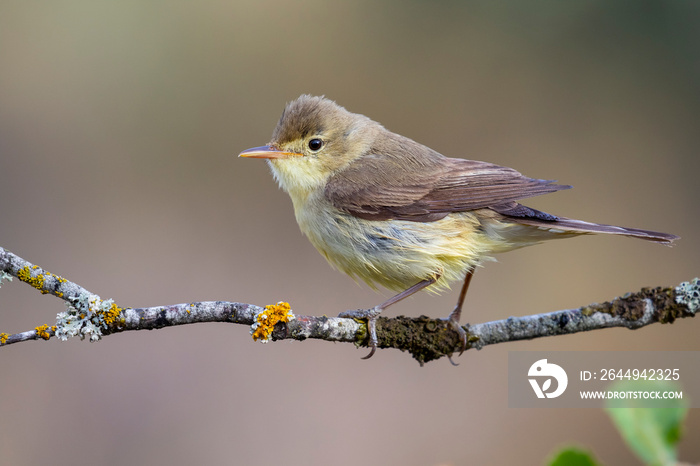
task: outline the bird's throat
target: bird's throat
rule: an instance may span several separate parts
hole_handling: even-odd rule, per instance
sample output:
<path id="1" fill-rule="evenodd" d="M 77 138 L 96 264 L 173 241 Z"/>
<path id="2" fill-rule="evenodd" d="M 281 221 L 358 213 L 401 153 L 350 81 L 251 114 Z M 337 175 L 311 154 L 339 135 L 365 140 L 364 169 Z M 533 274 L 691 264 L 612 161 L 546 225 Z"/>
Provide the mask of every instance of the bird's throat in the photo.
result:
<path id="1" fill-rule="evenodd" d="M 295 159 L 269 160 L 269 165 L 274 177 L 282 189 L 290 195 L 294 204 L 296 210 L 306 203 L 310 195 L 314 193 L 321 193 L 327 181 L 329 174 L 322 171 L 311 160 Z"/>

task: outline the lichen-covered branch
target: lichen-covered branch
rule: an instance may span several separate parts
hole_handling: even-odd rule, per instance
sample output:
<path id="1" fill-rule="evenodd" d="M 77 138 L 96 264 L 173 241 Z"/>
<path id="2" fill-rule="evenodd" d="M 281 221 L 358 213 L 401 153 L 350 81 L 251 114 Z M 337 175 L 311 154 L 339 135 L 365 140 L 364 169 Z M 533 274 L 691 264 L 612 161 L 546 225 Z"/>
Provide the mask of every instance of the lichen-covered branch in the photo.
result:
<path id="1" fill-rule="evenodd" d="M 250 304 L 218 301 L 189 303 L 145 308 L 118 307 L 112 300 L 105 300 L 76 284 L 36 266 L 0 247 L 0 283 L 15 277 L 45 294 L 51 294 L 66 301 L 67 310 L 58 314 L 55 325 L 41 325 L 32 330 L 14 334 L 0 333 L 0 346 L 19 342 L 56 337 L 64 340 L 76 336 L 96 341 L 104 336 L 125 331 L 152 329 L 203 322 L 226 322 L 250 326 L 253 339 L 263 341 L 289 339 L 303 340 L 310 338 L 341 342 L 352 342 L 359 346 L 367 344 L 367 330 L 365 322 L 347 318 L 294 315 L 288 304 L 283 302 L 263 307 Z M 655 323 L 672 323 L 678 318 L 693 317 L 700 307 L 700 281 L 696 278 L 675 287 L 644 288 L 636 293 L 628 293 L 609 302 L 597 303 L 578 308 L 465 326 L 470 349 L 499 343 L 615 327 L 638 328 Z M 459 351 L 461 344 L 457 335 L 444 320 L 426 317 L 410 318 L 400 316 L 392 318 L 380 317 L 377 324 L 379 347 L 406 350 L 421 364 Z"/>

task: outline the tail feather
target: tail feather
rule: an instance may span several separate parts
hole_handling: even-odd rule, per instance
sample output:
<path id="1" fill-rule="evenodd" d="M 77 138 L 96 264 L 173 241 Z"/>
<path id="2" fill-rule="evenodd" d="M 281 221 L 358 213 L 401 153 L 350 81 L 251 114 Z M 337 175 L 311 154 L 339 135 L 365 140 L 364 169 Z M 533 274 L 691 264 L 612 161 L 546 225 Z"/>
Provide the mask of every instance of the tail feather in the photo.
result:
<path id="1" fill-rule="evenodd" d="M 530 218 L 510 217 L 516 223 L 517 223 L 545 228 L 554 231 L 560 230 L 563 232 L 568 232 L 586 234 L 596 234 L 598 233 L 619 235 L 637 238 L 658 243 L 669 245 L 681 237 L 672 234 L 640 229 L 622 227 L 618 226 L 592 223 L 563 217 L 558 217 L 554 220 L 542 220 L 534 218 Z"/>

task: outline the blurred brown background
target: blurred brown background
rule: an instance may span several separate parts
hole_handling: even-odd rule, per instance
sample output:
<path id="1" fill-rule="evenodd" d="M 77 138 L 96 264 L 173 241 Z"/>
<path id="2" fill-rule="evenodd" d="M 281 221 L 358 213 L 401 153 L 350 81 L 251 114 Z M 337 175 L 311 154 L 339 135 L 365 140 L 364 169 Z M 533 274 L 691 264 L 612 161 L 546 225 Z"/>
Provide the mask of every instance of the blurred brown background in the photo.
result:
<path id="1" fill-rule="evenodd" d="M 467 300 L 465 321 L 478 322 L 579 306 L 652 285 L 674 285 L 697 276 L 700 115 L 700 9 L 695 2 L 629 1 L 554 2 L 480 1 L 395 2 L 153 1 L 0 1 L 0 245 L 123 306 L 148 306 L 203 300 L 226 300 L 265 304 L 288 299 L 297 313 L 322 315 L 376 304 L 385 298 L 333 271 L 298 231 L 288 196 L 276 188 L 263 162 L 235 158 L 238 151 L 267 142 L 285 103 L 302 93 L 323 94 L 445 154 L 496 162 L 538 178 L 556 179 L 577 189 L 529 200 L 533 207 L 575 218 L 672 232 L 684 237 L 673 249 L 625 238 L 595 237 L 555 242 L 504 255 L 477 273 Z M 447 465 L 470 464 L 540 464 L 556 448 L 571 443 L 587 447 L 605 464 L 636 464 L 604 412 L 592 410 L 517 410 L 508 408 L 506 367 L 509 350 L 700 350 L 697 319 L 631 331 L 619 329 L 496 346 L 466 353 L 455 369 L 445 359 L 422 367 L 399 351 L 383 350 L 366 362 L 352 345 L 321 342 L 254 344 L 244 326 L 212 324 L 117 335 L 99 342 L 30 342 L 1 349 L 0 359 L 0 457 L 3 464 L 337 464 Z M 13 333 L 51 322 L 64 305 L 15 280 L 0 291 L 0 331 Z M 437 297 L 422 295 L 391 309 L 390 314 L 445 316 L 456 300 L 456 291 Z M 696 409 L 689 417 L 680 456 L 687 461 L 700 460 L 700 416 Z"/>

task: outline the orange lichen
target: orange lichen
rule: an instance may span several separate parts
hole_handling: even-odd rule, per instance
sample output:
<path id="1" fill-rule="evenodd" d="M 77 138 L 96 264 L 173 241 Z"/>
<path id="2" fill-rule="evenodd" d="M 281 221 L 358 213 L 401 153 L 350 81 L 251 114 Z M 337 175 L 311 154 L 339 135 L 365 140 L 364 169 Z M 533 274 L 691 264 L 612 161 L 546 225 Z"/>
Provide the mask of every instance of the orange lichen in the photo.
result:
<path id="1" fill-rule="evenodd" d="M 52 278 L 58 281 L 59 285 L 67 282 L 67 280 L 57 275 L 47 272 L 41 272 L 34 276 L 32 274 L 32 270 L 42 270 L 37 266 L 35 265 L 31 267 L 26 266 L 18 271 L 17 276 L 20 280 L 28 284 L 45 294 L 51 292 L 45 289 L 44 288 L 45 282 L 47 278 Z M 64 293 L 56 291 L 55 294 L 60 297 L 62 297 Z"/>
<path id="2" fill-rule="evenodd" d="M 40 273 L 35 277 L 33 276 L 29 266 L 25 266 L 17 272 L 17 277 L 22 281 L 39 290 L 43 293 L 48 293 L 43 289 L 44 281 L 44 275 Z M 39 267 L 35 266 L 31 269 L 36 269 Z"/>
<path id="3" fill-rule="evenodd" d="M 4 345 L 7 341 L 10 335 L 6 333 L 0 333 L 0 344 Z"/>
<path id="4" fill-rule="evenodd" d="M 51 334 L 47 331 L 50 327 L 47 325 L 41 325 L 37 327 L 35 327 L 35 331 L 37 332 L 37 336 L 44 339 L 45 340 L 49 340 L 51 336 Z"/>
<path id="5" fill-rule="evenodd" d="M 295 317 L 288 302 L 280 302 L 276 304 L 265 306 L 265 310 L 259 313 L 255 317 L 255 322 L 251 328 L 251 335 L 255 341 L 260 339 L 264 344 L 269 340 L 275 325 L 279 322 L 288 322 L 295 319 Z"/>
<path id="6" fill-rule="evenodd" d="M 108 310 L 101 312 L 105 323 L 110 326 L 119 318 L 123 309 L 118 307 L 115 303 L 112 303 Z"/>

